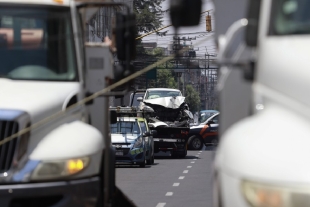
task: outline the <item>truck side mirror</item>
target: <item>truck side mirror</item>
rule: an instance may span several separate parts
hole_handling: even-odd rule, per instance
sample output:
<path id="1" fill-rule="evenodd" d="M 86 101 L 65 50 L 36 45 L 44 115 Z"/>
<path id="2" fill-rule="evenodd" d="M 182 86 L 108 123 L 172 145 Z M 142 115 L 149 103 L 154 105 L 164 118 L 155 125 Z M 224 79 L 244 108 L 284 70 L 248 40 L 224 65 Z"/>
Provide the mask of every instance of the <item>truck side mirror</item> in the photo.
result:
<path id="1" fill-rule="evenodd" d="M 171 22 L 174 27 L 189 26 L 194 26 L 199 24 L 200 18 L 201 16 L 202 0 L 170 0 L 170 16 Z"/>
<path id="2" fill-rule="evenodd" d="M 110 123 L 113 124 L 117 123 L 117 115 L 116 111 L 110 111 Z"/>
<path id="3" fill-rule="evenodd" d="M 245 41 L 247 45 L 248 46 L 252 47 L 256 47 L 257 45 L 258 36 L 259 18 L 260 10 L 261 0 L 250 0 L 249 3 L 247 16 L 248 22 L 245 33 Z"/>
<path id="4" fill-rule="evenodd" d="M 138 97 L 137 100 L 138 102 L 142 102 L 143 100 L 143 98 L 142 97 Z"/>
<path id="5" fill-rule="evenodd" d="M 135 14 L 127 14 L 117 13 L 116 16 L 116 26 L 114 30 L 115 34 L 116 45 L 117 51 L 117 55 L 118 59 L 122 61 L 131 60 L 135 59 L 136 53 L 136 42 L 135 38 L 136 32 L 136 23 Z"/>

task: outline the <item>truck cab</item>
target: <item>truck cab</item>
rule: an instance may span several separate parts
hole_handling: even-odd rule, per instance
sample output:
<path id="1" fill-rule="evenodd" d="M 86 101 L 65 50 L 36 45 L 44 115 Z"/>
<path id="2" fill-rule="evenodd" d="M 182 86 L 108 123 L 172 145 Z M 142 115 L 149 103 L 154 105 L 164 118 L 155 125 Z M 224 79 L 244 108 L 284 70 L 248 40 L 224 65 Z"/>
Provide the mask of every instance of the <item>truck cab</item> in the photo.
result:
<path id="1" fill-rule="evenodd" d="M 247 46 L 255 48 L 257 55 L 255 60 L 254 77 L 252 84 L 253 99 L 258 96 L 262 100 L 260 104 L 263 110 L 257 111 L 251 116 L 240 121 L 229 128 L 222 136 L 216 155 L 214 165 L 214 190 L 215 206 L 261 207 L 282 206 L 307 206 L 309 194 L 307 190 L 310 183 L 307 174 L 309 170 L 307 163 L 309 155 L 309 124 L 310 116 L 309 109 L 310 103 L 307 95 L 309 82 L 309 61 L 306 57 L 309 52 L 310 35 L 309 24 L 309 1 L 300 0 L 292 1 L 279 0 L 269 1 L 263 1 L 249 0 L 248 19 L 239 20 L 239 25 L 246 28 L 244 36 Z M 232 65 L 236 63 L 224 55 L 222 61 Z M 222 41 L 223 46 L 231 43 Z M 244 69 L 239 62 L 239 69 Z"/>
<path id="2" fill-rule="evenodd" d="M 168 152 L 174 157 L 180 157 L 184 158 L 187 154 L 187 145 L 188 137 L 187 137 L 190 127 L 190 121 L 193 117 L 192 113 L 188 110 L 188 106 L 185 101 L 185 97 L 183 97 L 181 91 L 177 89 L 163 88 L 150 88 L 147 89 L 143 98 L 139 98 L 140 103 L 139 108 L 142 109 L 149 107 L 153 109 L 154 113 L 148 118 L 148 124 L 150 128 L 157 131 L 157 133 L 154 137 L 154 149 L 155 153 L 162 151 L 163 152 Z"/>
<path id="3" fill-rule="evenodd" d="M 112 56 L 109 46 L 103 43 L 95 45 L 84 44 L 81 18 L 77 6 L 77 2 L 69 0 L 58 1 L 48 0 L 18 0 L 14 1 L 0 0 L 0 7 L 0 143 L 0 207 L 17 206 L 97 206 L 103 199 L 104 152 L 112 152 L 112 148 L 104 143 L 105 131 L 103 125 L 107 113 L 104 109 L 103 98 L 90 102 L 82 102 L 88 92 L 94 92 L 105 87 L 105 76 L 113 77 Z M 111 192 L 114 187 L 114 162 L 112 167 L 104 170 L 110 171 L 111 188 L 106 190 Z M 87 61 L 92 58 L 103 60 L 103 64 L 92 65 Z M 91 83 L 90 80 L 95 80 L 97 85 Z M 91 117 L 93 125 L 88 124 Z M 97 55 L 91 52 L 97 49 Z M 105 67 L 105 74 L 101 73 Z"/>

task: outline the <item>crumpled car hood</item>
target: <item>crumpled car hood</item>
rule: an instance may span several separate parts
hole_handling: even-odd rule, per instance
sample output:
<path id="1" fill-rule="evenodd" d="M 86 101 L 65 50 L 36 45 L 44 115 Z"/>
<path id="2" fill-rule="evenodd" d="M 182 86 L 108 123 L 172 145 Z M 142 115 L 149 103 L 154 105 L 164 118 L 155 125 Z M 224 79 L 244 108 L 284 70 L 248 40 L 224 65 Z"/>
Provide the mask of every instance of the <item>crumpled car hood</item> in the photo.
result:
<path id="1" fill-rule="evenodd" d="M 185 99 L 186 98 L 182 96 L 179 96 L 175 97 L 166 97 L 151 99 L 144 100 L 144 103 L 148 105 L 148 104 L 155 105 L 163 106 L 164 107 L 173 109 L 177 109 L 184 103 Z"/>

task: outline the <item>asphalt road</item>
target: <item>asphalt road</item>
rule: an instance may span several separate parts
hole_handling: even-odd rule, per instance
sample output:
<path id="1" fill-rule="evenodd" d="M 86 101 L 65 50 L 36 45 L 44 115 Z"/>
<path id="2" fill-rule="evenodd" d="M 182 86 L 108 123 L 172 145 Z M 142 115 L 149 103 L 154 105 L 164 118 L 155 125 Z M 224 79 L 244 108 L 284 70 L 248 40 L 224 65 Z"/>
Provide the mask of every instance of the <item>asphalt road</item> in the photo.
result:
<path id="1" fill-rule="evenodd" d="M 212 207 L 212 179 L 211 175 L 212 171 L 212 162 L 214 155 L 214 151 L 209 149 L 204 149 L 201 151 L 188 151 L 186 158 L 172 158 L 168 155 L 155 156 L 155 164 L 150 166 L 148 164 L 145 168 L 141 168 L 133 166 L 117 166 L 116 171 L 116 182 L 118 187 L 135 203 L 137 207 L 179 207 L 183 206 L 208 207 Z"/>

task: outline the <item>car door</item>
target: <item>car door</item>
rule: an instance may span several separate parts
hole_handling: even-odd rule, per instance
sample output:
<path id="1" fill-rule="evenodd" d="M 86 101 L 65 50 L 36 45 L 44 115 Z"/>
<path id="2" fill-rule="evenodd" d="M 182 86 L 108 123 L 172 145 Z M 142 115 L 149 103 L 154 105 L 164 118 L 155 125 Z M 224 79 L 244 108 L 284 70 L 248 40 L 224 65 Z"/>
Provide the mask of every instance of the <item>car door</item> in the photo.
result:
<path id="1" fill-rule="evenodd" d="M 141 128 L 141 130 L 142 134 L 141 132 L 142 136 L 146 131 L 147 133 L 147 130 L 146 125 L 144 121 L 139 121 L 140 126 Z M 145 137 L 144 137 L 146 149 L 148 150 L 149 148 L 149 136 Z"/>
<path id="2" fill-rule="evenodd" d="M 219 115 L 217 115 L 210 119 L 208 126 L 209 125 L 208 131 L 208 135 L 205 140 L 205 143 L 210 143 L 212 144 L 210 145 L 217 144 L 218 140 L 218 136 L 219 120 Z"/>

